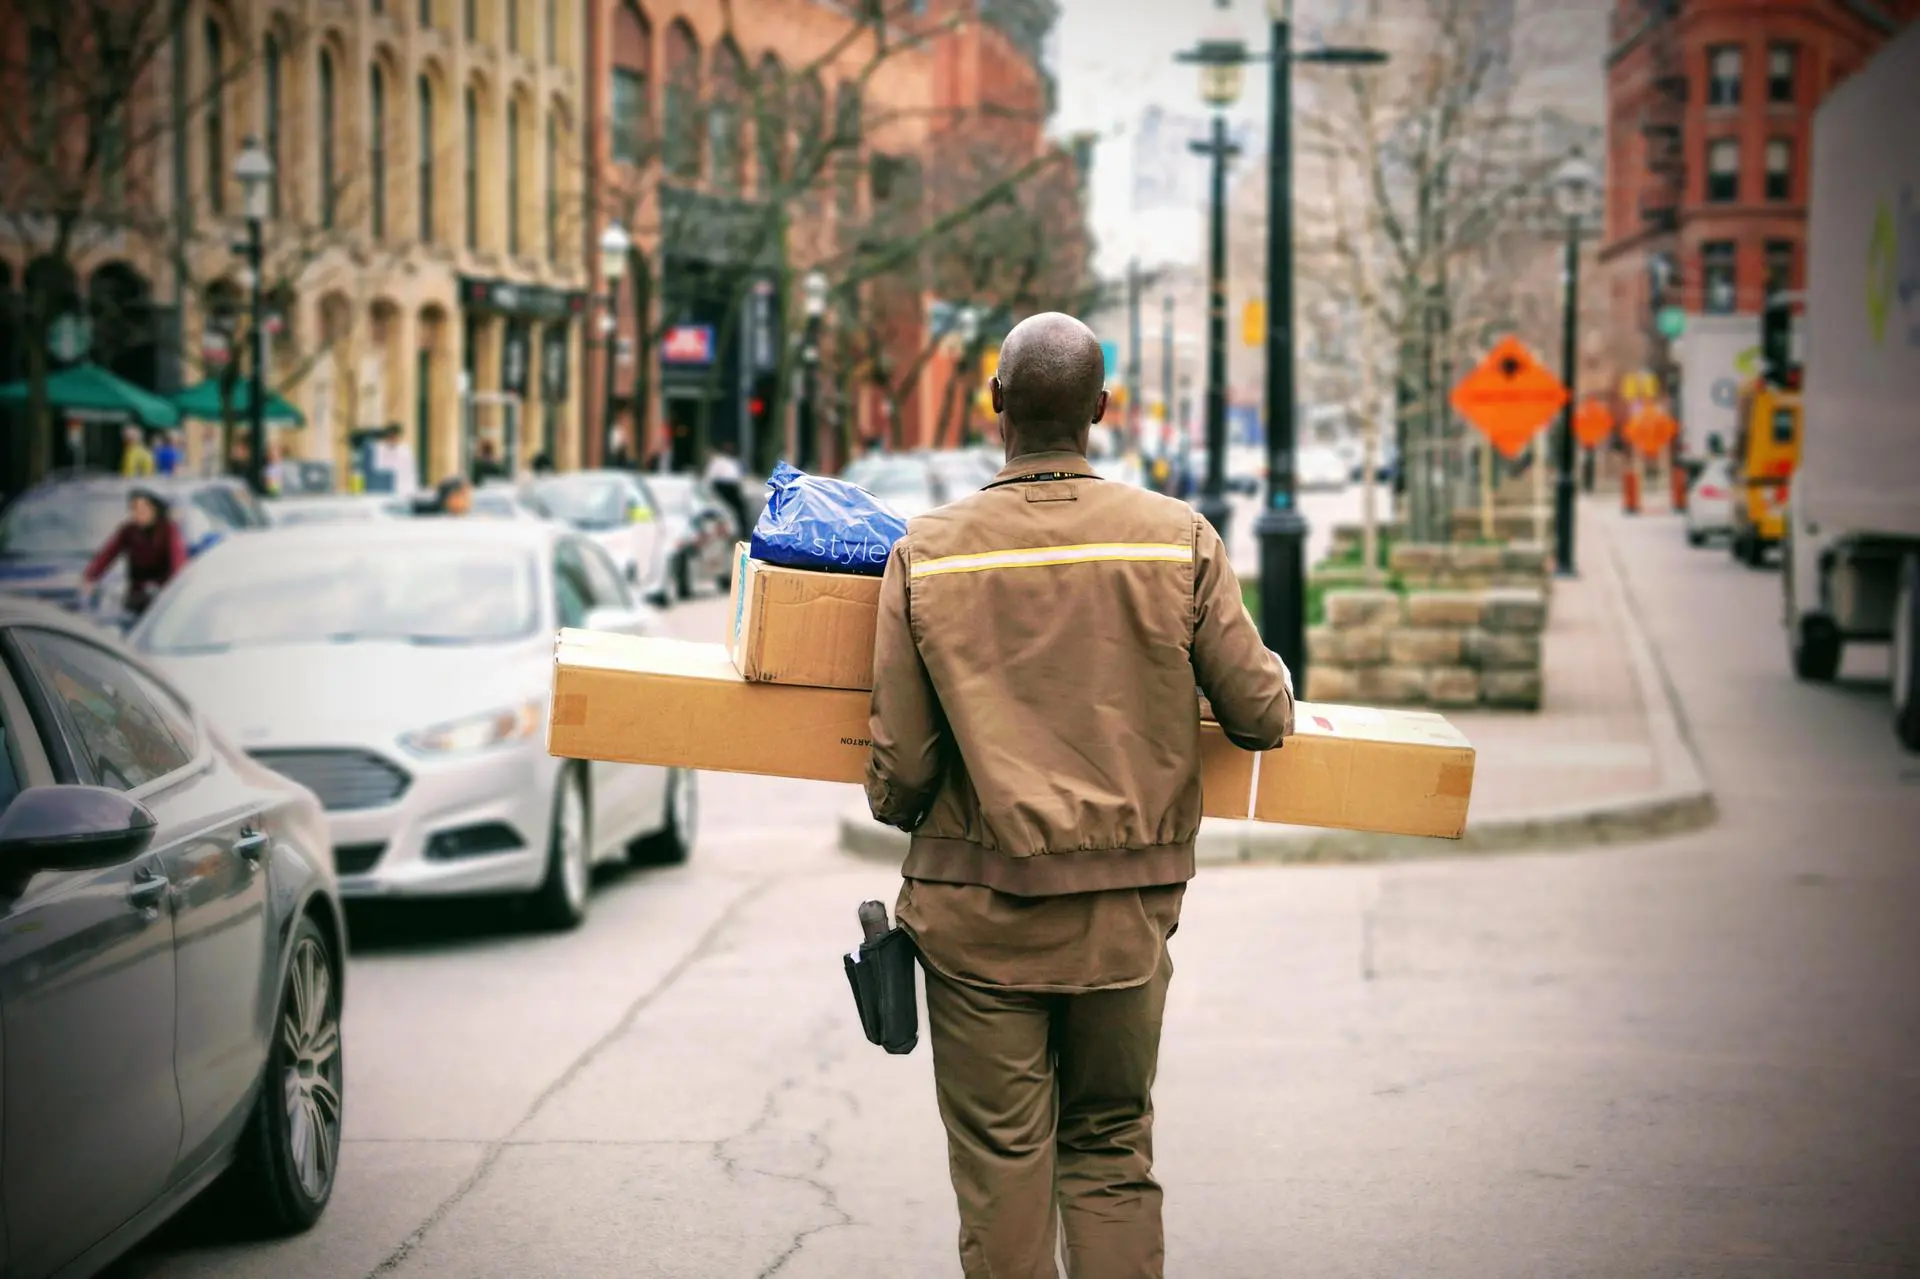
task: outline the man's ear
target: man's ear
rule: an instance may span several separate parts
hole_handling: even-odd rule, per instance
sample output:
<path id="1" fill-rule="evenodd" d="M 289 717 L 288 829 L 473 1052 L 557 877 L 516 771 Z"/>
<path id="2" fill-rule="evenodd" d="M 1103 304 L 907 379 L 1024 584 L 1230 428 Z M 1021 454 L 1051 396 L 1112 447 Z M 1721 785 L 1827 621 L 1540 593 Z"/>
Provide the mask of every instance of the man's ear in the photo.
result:
<path id="1" fill-rule="evenodd" d="M 990 378 L 989 387 L 992 409 L 996 414 L 1005 413 L 1005 398 L 1002 385 L 997 375 Z"/>
<path id="2" fill-rule="evenodd" d="M 1096 424 L 1102 421 L 1109 403 L 1109 392 L 1103 388 L 1099 393 L 1095 403 L 1090 423 Z"/>

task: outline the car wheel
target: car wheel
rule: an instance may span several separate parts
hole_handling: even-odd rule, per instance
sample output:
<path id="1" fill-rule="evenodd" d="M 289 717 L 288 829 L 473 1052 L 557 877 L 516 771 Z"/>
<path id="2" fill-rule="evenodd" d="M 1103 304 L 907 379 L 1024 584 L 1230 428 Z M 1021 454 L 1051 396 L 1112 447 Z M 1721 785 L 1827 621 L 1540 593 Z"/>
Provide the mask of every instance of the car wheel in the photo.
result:
<path id="1" fill-rule="evenodd" d="M 692 770 L 672 769 L 668 773 L 664 824 L 659 830 L 636 841 L 631 847 L 630 858 L 635 865 L 663 865 L 680 864 L 687 860 L 696 839 L 698 810 L 696 774 Z"/>
<path id="2" fill-rule="evenodd" d="M 337 963 L 332 941 L 310 916 L 297 924 L 265 1071 L 229 1180 L 249 1223 L 267 1233 L 290 1234 L 309 1229 L 321 1216 L 332 1194 L 341 1141 L 344 1083 Z"/>
<path id="3" fill-rule="evenodd" d="M 579 767 L 569 767 L 560 774 L 551 815 L 547 866 L 543 881 L 530 902 L 535 922 L 544 929 L 564 932 L 580 925 L 587 913 L 592 878 L 590 818 L 582 775 Z"/>
<path id="4" fill-rule="evenodd" d="M 690 557 L 687 552 L 683 552 L 675 557 L 672 570 L 675 592 L 680 601 L 693 598 L 693 589 Z"/>
<path id="5" fill-rule="evenodd" d="M 1686 532 L 1687 543 L 1690 547 L 1697 548 L 1704 546 L 1707 540 L 1707 535 L 1700 530 L 1689 528 Z"/>
<path id="6" fill-rule="evenodd" d="M 1894 620 L 1892 654 L 1892 696 L 1895 731 L 1901 743 L 1910 750 L 1920 750 L 1920 668 L 1920 618 L 1920 554 L 1907 553 L 1902 565 Z"/>
<path id="7" fill-rule="evenodd" d="M 1808 682 L 1830 682 L 1835 678 L 1842 658 L 1843 642 L 1838 628 L 1830 618 L 1819 616 L 1807 616 L 1789 622 L 1791 660 L 1796 678 Z"/>

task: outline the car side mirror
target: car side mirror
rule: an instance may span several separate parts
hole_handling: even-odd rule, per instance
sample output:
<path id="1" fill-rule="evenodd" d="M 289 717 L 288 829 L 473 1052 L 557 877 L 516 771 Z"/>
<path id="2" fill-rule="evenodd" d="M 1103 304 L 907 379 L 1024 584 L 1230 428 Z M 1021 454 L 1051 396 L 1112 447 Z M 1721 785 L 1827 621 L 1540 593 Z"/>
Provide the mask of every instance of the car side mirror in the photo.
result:
<path id="1" fill-rule="evenodd" d="M 127 861 L 143 852 L 154 837 L 157 822 L 149 808 L 118 791 L 92 785 L 51 785 L 30 788 L 18 794 L 0 817 L 0 868 L 8 872 L 30 874 L 38 871 L 96 869 Z"/>

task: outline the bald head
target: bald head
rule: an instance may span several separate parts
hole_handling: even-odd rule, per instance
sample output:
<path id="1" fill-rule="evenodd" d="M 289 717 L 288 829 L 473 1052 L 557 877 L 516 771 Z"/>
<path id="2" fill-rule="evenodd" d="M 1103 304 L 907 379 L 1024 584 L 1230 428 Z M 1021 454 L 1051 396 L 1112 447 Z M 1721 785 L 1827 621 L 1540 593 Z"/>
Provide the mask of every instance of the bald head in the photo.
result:
<path id="1" fill-rule="evenodd" d="M 1097 338 L 1087 326 L 1067 314 L 1051 312 L 1029 317 L 1014 328 L 1003 343 L 992 389 L 995 410 L 1005 414 L 1009 454 L 1056 449 L 1084 450 L 1087 428 L 1102 417 L 1106 403 L 1104 358 Z"/>

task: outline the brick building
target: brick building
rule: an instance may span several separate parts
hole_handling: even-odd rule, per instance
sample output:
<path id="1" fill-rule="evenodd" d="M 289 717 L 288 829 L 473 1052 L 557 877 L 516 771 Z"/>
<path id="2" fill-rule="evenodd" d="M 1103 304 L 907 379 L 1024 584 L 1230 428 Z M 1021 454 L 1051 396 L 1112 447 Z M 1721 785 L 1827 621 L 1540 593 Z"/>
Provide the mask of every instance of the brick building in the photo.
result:
<path id="1" fill-rule="evenodd" d="M 1677 306 L 1689 314 L 1752 313 L 1760 310 L 1769 287 L 1802 288 L 1812 112 L 1832 88 L 1863 65 L 1877 47 L 1920 11 L 1914 0 L 1621 0 L 1613 14 L 1607 77 L 1608 129 L 1603 285 L 1610 300 L 1609 352 L 1622 371 L 1664 362 L 1650 322 L 1661 306 Z"/>
<path id="2" fill-rule="evenodd" d="M 913 254 L 854 288 L 842 278 L 865 239 L 909 240 L 937 202 L 938 154 L 950 163 L 960 137 L 1021 157 L 1045 155 L 1044 125 L 1053 97 L 1040 49 L 1056 13 L 1052 0 L 925 0 L 889 5 L 885 47 L 853 6 L 818 0 L 597 0 L 589 9 L 589 244 L 617 220 L 635 244 L 617 294 L 617 321 L 596 314 L 595 335 L 618 323 L 614 342 L 596 339 L 587 359 L 589 438 L 596 453 L 616 446 L 690 467 L 724 439 L 750 457 L 769 432 L 795 451 L 793 403 L 805 274 L 818 269 L 833 291 L 828 330 L 857 314 L 876 334 L 868 359 L 924 368 L 909 393 L 889 399 L 850 368 L 822 367 L 817 460 L 832 465 L 851 438 L 888 438 L 906 446 L 933 440 L 955 358 L 930 344 L 929 317 L 944 309 L 938 267 Z M 604 308 L 607 285 L 594 254 L 596 306 Z M 845 343 L 821 345 L 825 366 Z"/>

